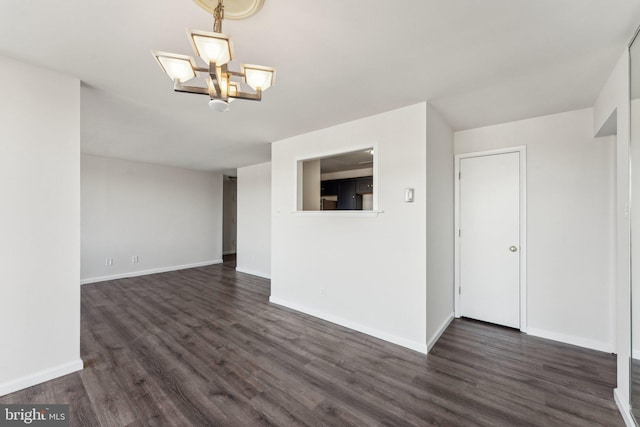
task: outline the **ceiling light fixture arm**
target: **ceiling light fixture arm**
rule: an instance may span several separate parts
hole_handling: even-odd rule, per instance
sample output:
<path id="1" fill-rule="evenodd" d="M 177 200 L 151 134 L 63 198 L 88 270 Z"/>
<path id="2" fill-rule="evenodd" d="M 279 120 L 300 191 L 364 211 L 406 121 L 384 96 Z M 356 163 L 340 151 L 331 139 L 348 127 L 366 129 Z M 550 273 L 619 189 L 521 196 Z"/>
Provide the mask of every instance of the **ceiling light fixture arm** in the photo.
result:
<path id="1" fill-rule="evenodd" d="M 260 87 L 256 88 L 256 93 L 250 93 L 238 91 L 231 93 L 229 89 L 230 83 L 235 83 L 231 81 L 231 76 L 235 76 L 245 78 L 245 73 L 229 70 L 227 64 L 217 67 L 215 63 L 211 63 L 209 68 L 201 67 L 193 67 L 194 71 L 201 73 L 207 73 L 209 76 L 208 82 L 208 87 L 204 87 L 184 85 L 178 80 L 174 80 L 174 91 L 184 93 L 209 95 L 211 99 L 220 99 L 226 102 L 230 99 L 241 99 L 246 100 L 261 101 L 262 97 L 262 90 Z"/>
<path id="2" fill-rule="evenodd" d="M 209 91 L 208 88 L 195 86 L 184 85 L 178 80 L 174 80 L 174 91 L 177 92 L 195 94 L 209 95 Z"/>

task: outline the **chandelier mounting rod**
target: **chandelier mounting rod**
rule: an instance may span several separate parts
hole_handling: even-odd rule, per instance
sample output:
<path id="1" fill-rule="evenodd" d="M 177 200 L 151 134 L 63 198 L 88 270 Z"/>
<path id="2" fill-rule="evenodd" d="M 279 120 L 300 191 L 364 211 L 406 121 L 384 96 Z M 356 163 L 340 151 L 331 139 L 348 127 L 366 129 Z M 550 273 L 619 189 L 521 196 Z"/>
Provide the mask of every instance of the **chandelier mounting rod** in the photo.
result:
<path id="1" fill-rule="evenodd" d="M 224 18 L 224 9 L 223 0 L 218 0 L 218 4 L 215 9 L 214 12 L 214 19 L 213 32 L 218 33 L 222 33 L 222 22 Z"/>

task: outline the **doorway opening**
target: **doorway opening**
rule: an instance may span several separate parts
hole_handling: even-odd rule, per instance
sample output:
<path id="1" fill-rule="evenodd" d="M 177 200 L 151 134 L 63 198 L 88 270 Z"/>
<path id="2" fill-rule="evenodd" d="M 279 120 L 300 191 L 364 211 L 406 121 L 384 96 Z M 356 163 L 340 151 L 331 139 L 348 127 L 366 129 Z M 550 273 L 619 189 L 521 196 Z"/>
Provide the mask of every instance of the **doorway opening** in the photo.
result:
<path id="1" fill-rule="evenodd" d="M 237 243 L 237 177 L 225 175 L 223 179 L 223 237 L 222 235 L 223 242 L 222 246 L 223 250 L 223 259 L 225 264 L 233 264 L 234 269 L 237 249 L 236 247 Z"/>

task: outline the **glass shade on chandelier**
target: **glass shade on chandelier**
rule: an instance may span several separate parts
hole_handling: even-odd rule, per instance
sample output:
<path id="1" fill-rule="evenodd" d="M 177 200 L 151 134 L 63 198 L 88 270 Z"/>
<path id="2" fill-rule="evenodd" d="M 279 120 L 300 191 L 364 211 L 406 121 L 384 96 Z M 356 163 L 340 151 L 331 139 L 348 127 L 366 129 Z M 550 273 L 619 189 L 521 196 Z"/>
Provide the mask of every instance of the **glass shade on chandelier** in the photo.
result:
<path id="1" fill-rule="evenodd" d="M 153 52 L 156 59 L 160 66 L 171 79 L 175 81 L 185 82 L 197 76 L 195 71 L 196 65 L 193 59 L 190 56 L 161 52 Z"/>
<path id="2" fill-rule="evenodd" d="M 201 57 L 206 64 L 214 63 L 218 66 L 222 66 L 231 60 L 233 55 L 231 44 L 229 37 L 226 35 L 218 33 L 191 30 L 189 33 L 193 48 L 197 55 Z"/>
<path id="3" fill-rule="evenodd" d="M 273 84 L 275 75 L 275 69 L 269 67 L 245 64 L 242 67 L 242 71 L 245 81 L 252 89 L 265 91 L 267 89 Z"/>

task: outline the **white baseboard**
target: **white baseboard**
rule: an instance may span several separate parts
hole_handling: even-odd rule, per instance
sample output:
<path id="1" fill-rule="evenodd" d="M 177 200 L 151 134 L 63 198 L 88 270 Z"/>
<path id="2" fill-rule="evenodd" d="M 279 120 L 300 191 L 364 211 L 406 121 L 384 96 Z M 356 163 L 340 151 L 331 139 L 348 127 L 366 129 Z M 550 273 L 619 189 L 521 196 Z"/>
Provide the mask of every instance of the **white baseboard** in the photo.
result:
<path id="1" fill-rule="evenodd" d="M 241 267 L 236 267 L 236 271 L 239 272 L 256 276 L 261 277 L 267 279 L 271 279 L 271 278 L 270 274 L 268 274 L 254 270 L 248 269 Z"/>
<path id="2" fill-rule="evenodd" d="M 83 369 L 83 361 L 80 359 L 31 374 L 0 384 L 0 397 L 41 383 L 55 379 L 60 377 Z"/>
<path id="3" fill-rule="evenodd" d="M 135 277 L 159 273 L 174 271 L 186 269 L 206 266 L 223 263 L 222 258 L 217 260 L 214 260 L 190 264 L 166 267 L 122 273 L 112 275 L 89 278 L 81 279 L 81 285 L 100 282 L 125 278 Z"/>
<path id="4" fill-rule="evenodd" d="M 612 343 L 610 343 L 593 340 L 557 333 L 529 327 L 526 334 L 530 335 L 578 346 L 608 353 L 614 353 L 615 351 Z"/>
<path id="5" fill-rule="evenodd" d="M 619 391 L 619 388 L 615 388 L 613 393 L 614 395 L 614 399 L 621 415 L 627 427 L 635 427 L 635 423 L 631 415 L 629 404 L 623 399 Z"/>
<path id="6" fill-rule="evenodd" d="M 309 308 L 298 304 L 287 301 L 277 297 L 271 296 L 269 300 L 271 303 L 279 305 L 319 318 L 354 330 L 401 346 L 419 352 L 423 354 L 427 354 L 427 347 L 425 343 L 417 342 L 393 335 L 386 332 L 380 331 L 343 318 L 314 309 Z"/>
<path id="7" fill-rule="evenodd" d="M 454 318 L 454 314 L 453 312 L 449 314 L 449 315 L 445 320 L 440 326 L 432 338 L 428 340 L 427 351 L 430 352 L 433 347 L 444 332 L 453 320 Z"/>

